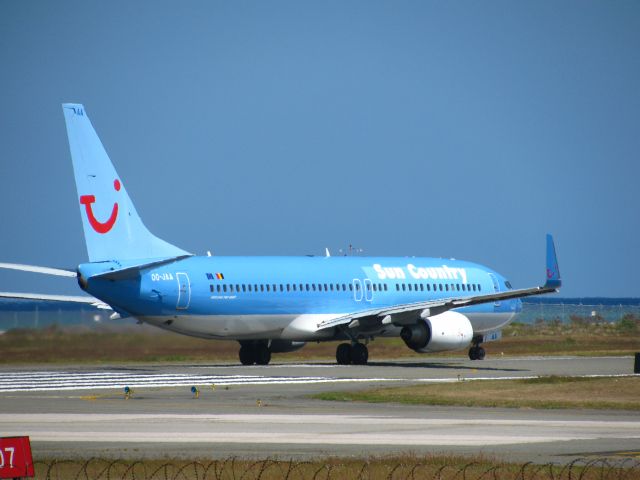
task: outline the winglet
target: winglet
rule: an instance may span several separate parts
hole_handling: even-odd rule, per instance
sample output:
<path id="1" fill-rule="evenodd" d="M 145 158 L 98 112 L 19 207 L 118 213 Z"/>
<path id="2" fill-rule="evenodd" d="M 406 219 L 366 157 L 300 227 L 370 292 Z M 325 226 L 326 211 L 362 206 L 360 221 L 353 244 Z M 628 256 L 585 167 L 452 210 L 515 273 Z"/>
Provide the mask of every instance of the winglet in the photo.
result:
<path id="1" fill-rule="evenodd" d="M 546 239 L 546 281 L 544 287 L 549 288 L 559 289 L 562 285 L 553 238 L 551 234 L 547 234 Z"/>

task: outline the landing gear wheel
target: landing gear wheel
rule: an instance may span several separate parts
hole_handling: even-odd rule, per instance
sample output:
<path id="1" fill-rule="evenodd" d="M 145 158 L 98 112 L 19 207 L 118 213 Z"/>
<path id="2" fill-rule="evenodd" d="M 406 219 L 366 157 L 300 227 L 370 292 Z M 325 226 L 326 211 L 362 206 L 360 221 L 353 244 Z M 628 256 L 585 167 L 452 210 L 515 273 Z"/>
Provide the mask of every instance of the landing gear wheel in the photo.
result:
<path id="1" fill-rule="evenodd" d="M 469 349 L 469 356 L 470 360 L 484 360 L 486 353 L 484 349 L 478 345 L 474 346 Z"/>
<path id="2" fill-rule="evenodd" d="M 242 345 L 239 351 L 239 356 L 240 362 L 244 365 L 252 365 L 256 362 L 256 358 L 255 351 L 250 345 Z"/>
<path id="3" fill-rule="evenodd" d="M 351 348 L 351 360 L 353 364 L 360 365 L 365 365 L 368 360 L 368 350 L 367 346 L 361 343 L 355 343 Z"/>
<path id="4" fill-rule="evenodd" d="M 351 351 L 352 349 L 350 343 L 343 343 L 337 346 L 336 353 L 336 360 L 338 364 L 343 365 L 349 365 L 351 362 Z"/>
<path id="5" fill-rule="evenodd" d="M 270 361 L 271 357 L 271 352 L 267 345 L 259 344 L 254 347 L 255 363 L 259 365 L 268 365 Z"/>

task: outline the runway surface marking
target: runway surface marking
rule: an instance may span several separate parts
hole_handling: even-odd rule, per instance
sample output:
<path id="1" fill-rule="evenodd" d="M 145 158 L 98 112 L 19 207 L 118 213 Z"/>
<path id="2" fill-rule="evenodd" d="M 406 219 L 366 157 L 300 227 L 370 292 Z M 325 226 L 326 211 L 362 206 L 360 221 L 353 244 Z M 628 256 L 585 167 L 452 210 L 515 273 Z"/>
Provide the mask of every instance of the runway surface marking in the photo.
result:
<path id="1" fill-rule="evenodd" d="M 190 385 L 255 385 L 278 384 L 300 384 L 345 382 L 400 381 L 404 379 L 364 378 L 341 378 L 314 376 L 274 376 L 252 375 L 201 375 L 179 374 L 154 374 L 115 372 L 93 372 L 89 373 L 81 372 L 6 372 L 1 374 L 0 381 L 0 392 L 30 392 L 121 388 L 125 386 L 134 387 L 168 387 Z"/>
<path id="2" fill-rule="evenodd" d="M 281 414 L 149 414 L 0 414 L 0 427 L 5 435 L 29 435 L 32 441 L 55 442 L 63 441 L 72 442 L 217 443 L 323 444 L 394 445 L 498 445 L 615 438 L 620 439 L 640 439 L 640 421 L 630 421 L 495 419 L 475 419 L 406 417 L 338 414 L 293 415 Z"/>
<path id="3" fill-rule="evenodd" d="M 539 376 L 522 376 L 478 377 L 462 376 L 439 378 L 383 378 L 379 377 L 363 378 L 316 376 L 281 376 L 247 375 L 166 374 L 126 372 L 74 372 L 57 371 L 53 372 L 3 372 L 0 376 L 0 393 L 109 389 L 129 387 L 144 388 L 176 387 L 188 385 L 260 385 L 338 383 L 406 382 L 421 383 L 449 383 L 462 381 L 533 379 Z M 633 376 L 633 374 L 619 374 L 615 375 L 578 375 L 577 377 L 588 378 Z"/>

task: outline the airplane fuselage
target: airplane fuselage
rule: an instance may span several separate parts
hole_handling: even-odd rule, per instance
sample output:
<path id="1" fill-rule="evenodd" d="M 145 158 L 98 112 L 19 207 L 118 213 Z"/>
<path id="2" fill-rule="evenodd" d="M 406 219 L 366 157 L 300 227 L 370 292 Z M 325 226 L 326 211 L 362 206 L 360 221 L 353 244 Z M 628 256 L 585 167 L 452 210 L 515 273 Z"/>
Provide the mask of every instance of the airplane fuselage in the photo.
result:
<path id="1" fill-rule="evenodd" d="M 395 305 L 432 300 L 463 297 L 510 290 L 511 286 L 502 275 L 484 266 L 464 261 L 436 258 L 386 257 L 199 257 L 194 256 L 144 271 L 134 278 L 121 280 L 91 279 L 91 275 L 128 266 L 125 262 L 102 262 L 79 265 L 80 277 L 90 279 L 82 286 L 87 292 L 111 305 L 120 313 L 175 332 L 209 338 L 242 340 L 259 339 L 283 339 L 300 341 L 344 339 L 340 331 L 330 329 L 318 330 L 320 322 L 350 313 Z M 521 300 L 513 299 L 456 309 L 469 318 L 475 333 L 482 334 L 499 329 L 508 323 L 521 308 Z M 398 336 L 400 327 L 391 325 L 375 332 L 375 336 Z"/>

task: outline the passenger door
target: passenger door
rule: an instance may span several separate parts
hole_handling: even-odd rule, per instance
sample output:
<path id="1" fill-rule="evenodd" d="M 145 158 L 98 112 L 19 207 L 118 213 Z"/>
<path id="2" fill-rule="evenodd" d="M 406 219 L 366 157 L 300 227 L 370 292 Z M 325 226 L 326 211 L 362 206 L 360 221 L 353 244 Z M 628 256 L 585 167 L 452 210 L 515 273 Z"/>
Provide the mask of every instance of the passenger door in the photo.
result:
<path id="1" fill-rule="evenodd" d="M 190 282 L 187 273 L 181 272 L 176 273 L 178 285 L 178 296 L 177 300 L 176 309 L 181 310 L 185 310 L 189 307 L 191 294 Z"/>

